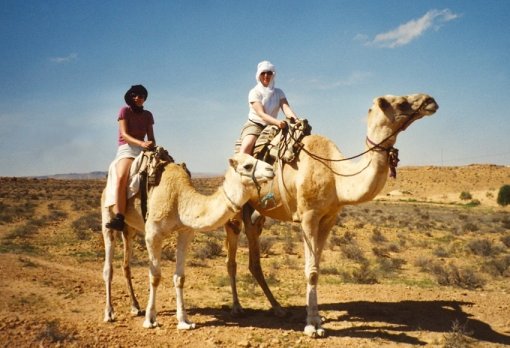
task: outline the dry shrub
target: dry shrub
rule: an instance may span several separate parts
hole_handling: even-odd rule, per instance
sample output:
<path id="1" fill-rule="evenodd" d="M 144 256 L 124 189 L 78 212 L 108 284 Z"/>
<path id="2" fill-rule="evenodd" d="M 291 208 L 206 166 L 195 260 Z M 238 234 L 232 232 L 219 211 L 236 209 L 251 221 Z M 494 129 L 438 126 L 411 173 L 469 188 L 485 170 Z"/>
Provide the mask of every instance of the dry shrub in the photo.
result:
<path id="1" fill-rule="evenodd" d="M 481 276 L 477 274 L 475 270 L 470 267 L 464 267 L 458 268 L 455 264 L 451 263 L 447 265 L 443 265 L 439 263 L 435 263 L 432 268 L 432 272 L 440 285 L 444 285 L 455 286 L 466 289 L 471 289 L 482 288 L 485 284 L 485 280 Z"/>
<path id="2" fill-rule="evenodd" d="M 470 241 L 469 241 L 467 245 L 468 250 L 472 252 L 473 254 L 481 256 L 489 256 L 497 254 L 499 252 L 498 248 L 494 247 L 494 246 L 490 240 L 484 239 L 475 239 Z"/>
<path id="3" fill-rule="evenodd" d="M 361 263 L 359 268 L 355 269 L 351 273 L 343 272 L 342 277 L 344 281 L 349 282 L 360 284 L 374 284 L 378 283 L 376 273 L 370 265 L 368 261 L 366 261 Z"/>
<path id="4" fill-rule="evenodd" d="M 259 240 L 260 249 L 260 253 L 263 255 L 269 255 L 271 254 L 271 250 L 275 243 L 275 239 L 272 237 L 261 236 Z"/>
<path id="5" fill-rule="evenodd" d="M 379 229 L 374 229 L 374 230 L 371 237 L 371 241 L 374 243 L 383 243 L 387 242 L 387 238 L 383 235 Z"/>
<path id="6" fill-rule="evenodd" d="M 78 239 L 83 240 L 90 239 L 92 233 L 100 233 L 102 228 L 101 227 L 101 218 L 99 212 L 92 212 L 94 213 L 89 213 L 80 217 L 72 222 L 72 227 Z"/>
<path id="7" fill-rule="evenodd" d="M 44 346 L 43 342 L 55 343 L 59 345 L 63 344 L 65 342 L 70 342 L 75 340 L 75 334 L 77 333 L 71 332 L 65 332 L 65 331 L 57 320 L 53 320 L 46 323 L 44 330 L 40 333 L 37 338 L 41 340 L 40 347 Z"/>
<path id="8" fill-rule="evenodd" d="M 496 258 L 493 258 L 485 262 L 482 267 L 483 271 L 495 277 L 503 276 L 506 277 L 510 277 L 510 255 L 507 255 Z"/>
<path id="9" fill-rule="evenodd" d="M 380 271 L 384 273 L 392 273 L 402 269 L 402 266 L 407 263 L 406 262 L 405 260 L 400 258 L 396 258 L 378 257 L 377 262 L 379 266 Z"/>
<path id="10" fill-rule="evenodd" d="M 467 331 L 467 322 L 462 326 L 457 319 L 452 324 L 452 331 L 444 335 L 445 341 L 443 347 L 448 348 L 461 348 L 470 346 L 473 341 L 469 336 L 473 333 Z"/>
<path id="11" fill-rule="evenodd" d="M 194 254 L 199 260 L 211 259 L 217 256 L 221 255 L 222 249 L 222 244 L 218 243 L 217 241 L 209 239 L 208 238 L 205 242 L 198 245 L 196 247 Z"/>
<path id="12" fill-rule="evenodd" d="M 510 235 L 505 235 L 507 236 L 502 236 L 500 239 L 503 244 L 508 248 L 510 248 Z"/>

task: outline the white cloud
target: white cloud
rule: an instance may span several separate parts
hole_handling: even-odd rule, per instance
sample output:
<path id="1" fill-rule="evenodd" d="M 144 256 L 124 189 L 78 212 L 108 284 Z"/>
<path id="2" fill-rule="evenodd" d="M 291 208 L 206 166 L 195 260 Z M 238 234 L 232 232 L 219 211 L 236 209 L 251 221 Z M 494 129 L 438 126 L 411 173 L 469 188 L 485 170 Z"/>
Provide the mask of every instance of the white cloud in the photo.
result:
<path id="1" fill-rule="evenodd" d="M 409 22 L 402 24 L 396 29 L 386 32 L 378 34 L 375 37 L 369 44 L 381 47 L 392 48 L 408 44 L 419 37 L 428 30 L 431 29 L 437 30 L 444 24 L 459 17 L 459 15 L 452 12 L 448 9 L 440 10 L 429 10 L 423 17 L 411 20 Z"/>
<path id="2" fill-rule="evenodd" d="M 77 59 L 78 58 L 78 54 L 74 53 L 72 53 L 68 55 L 63 57 L 54 57 L 50 58 L 50 61 L 54 63 L 59 64 L 68 63 Z"/>

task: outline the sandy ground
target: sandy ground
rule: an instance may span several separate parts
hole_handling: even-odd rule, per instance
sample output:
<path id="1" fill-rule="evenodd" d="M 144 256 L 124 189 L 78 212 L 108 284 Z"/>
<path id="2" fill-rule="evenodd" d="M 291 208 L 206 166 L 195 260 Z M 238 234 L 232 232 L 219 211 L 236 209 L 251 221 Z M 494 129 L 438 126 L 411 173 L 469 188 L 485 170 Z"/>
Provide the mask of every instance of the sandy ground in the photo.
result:
<path id="1" fill-rule="evenodd" d="M 0 235 L 3 241 L 0 251 L 0 345 L 6 347 L 52 346 L 101 347 L 364 347 L 451 346 L 496 347 L 510 345 L 510 277 L 490 280 L 483 288 L 470 289 L 411 281 L 415 269 L 409 265 L 404 266 L 405 278 L 386 279 L 376 284 L 359 284 L 344 282 L 336 275 L 322 275 L 319 284 L 319 302 L 328 336 L 319 340 L 303 336 L 305 308 L 302 247 L 297 242 L 294 253 L 288 254 L 277 248 L 261 261 L 267 277 L 276 279 L 269 283 L 272 291 L 288 312 L 288 317 L 278 318 L 272 315 L 269 304 L 256 284 L 249 280 L 246 248 L 241 246 L 238 258 L 240 298 L 247 313 L 242 318 L 230 316 L 230 291 L 224 259 L 225 255 L 188 265 L 185 295 L 190 317 L 197 325 L 196 330 L 182 331 L 176 329 L 175 312 L 175 296 L 171 280 L 174 263 L 168 259 L 163 265 L 163 281 L 158 293 L 158 320 L 162 326 L 155 329 L 142 328 L 143 317 L 134 317 L 129 314 L 129 299 L 122 275 L 120 254 L 122 249 L 118 245 L 113 288 L 113 297 L 117 317 L 114 323 L 103 323 L 104 287 L 102 277 L 103 239 L 97 231 L 80 241 L 72 237 L 70 221 L 79 214 L 71 209 L 64 199 L 61 207 L 69 210 L 69 215 L 41 227 L 27 239 L 17 238 L 8 243 L 6 238 L 20 221 L 0 224 Z M 412 213 L 416 201 L 434 203 L 463 204 L 459 194 L 465 190 L 481 203 L 476 212 L 492 211 L 508 219 L 510 210 L 494 204 L 499 186 L 510 183 L 510 168 L 494 166 L 469 166 L 465 167 L 424 167 L 402 168 L 396 181 L 389 181 L 379 198 L 377 206 L 367 206 L 366 210 L 379 209 L 385 211 L 385 205 L 398 202 Z M 133 280 L 141 305 L 145 306 L 148 293 L 147 267 L 143 247 L 141 243 L 136 249 L 133 270 Z M 324 257 L 332 266 L 342 263 L 337 250 L 326 251 Z M 4 185 L 0 202 L 9 205 L 13 198 L 5 193 Z M 357 226 L 357 234 L 369 233 L 373 225 Z M 417 249 L 401 252 L 402 256 L 412 258 Z M 93 189 L 101 186 L 86 184 Z"/>

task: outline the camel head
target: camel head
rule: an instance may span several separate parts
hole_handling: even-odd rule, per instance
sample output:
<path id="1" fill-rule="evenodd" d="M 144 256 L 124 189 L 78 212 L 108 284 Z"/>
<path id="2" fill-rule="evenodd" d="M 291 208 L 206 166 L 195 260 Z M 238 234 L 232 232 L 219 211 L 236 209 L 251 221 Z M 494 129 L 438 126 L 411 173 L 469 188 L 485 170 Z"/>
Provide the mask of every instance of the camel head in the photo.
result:
<path id="1" fill-rule="evenodd" d="M 384 143 L 385 146 L 391 146 L 395 143 L 397 134 L 406 129 L 412 123 L 417 120 L 435 113 L 439 107 L 435 100 L 431 96 L 424 94 L 414 94 L 406 96 L 398 96 L 388 95 L 380 97 L 374 99 L 372 107 L 368 110 L 368 133 L 367 135 L 371 142 L 379 144 Z"/>
<path id="2" fill-rule="evenodd" d="M 229 167 L 225 175 L 225 180 L 223 186 L 224 192 L 228 196 L 230 201 L 235 203 L 240 206 L 244 205 L 250 198 L 258 197 L 261 187 L 265 184 L 269 182 L 273 179 L 274 175 L 273 167 L 267 163 L 256 159 L 250 155 L 242 153 L 235 153 L 229 160 Z"/>

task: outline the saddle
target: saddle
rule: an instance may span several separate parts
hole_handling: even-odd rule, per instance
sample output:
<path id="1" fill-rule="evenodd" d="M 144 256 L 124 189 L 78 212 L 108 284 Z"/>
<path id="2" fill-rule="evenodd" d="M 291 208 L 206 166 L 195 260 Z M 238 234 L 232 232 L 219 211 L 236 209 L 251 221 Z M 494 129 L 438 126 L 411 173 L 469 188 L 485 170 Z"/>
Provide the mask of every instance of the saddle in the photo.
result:
<path id="1" fill-rule="evenodd" d="M 274 164 L 277 161 L 281 161 L 285 163 L 292 163 L 296 158 L 303 146 L 301 140 L 306 136 L 311 134 L 311 127 L 306 119 L 300 119 L 293 123 L 288 123 L 286 128 L 280 129 L 276 126 L 269 126 L 264 128 L 257 140 L 255 144 L 253 154 L 256 158 L 264 161 L 270 164 Z"/>
<path id="2" fill-rule="evenodd" d="M 176 162 L 169 154 L 167 150 L 160 146 L 156 146 L 155 148 L 148 150 L 144 150 L 142 153 L 143 158 L 142 159 L 139 171 L 140 179 L 140 185 L 141 205 L 142 215 L 145 223 L 147 218 L 147 206 L 148 192 L 151 187 L 159 185 L 162 173 L 166 165 Z M 191 177 L 191 173 L 187 168 L 185 163 L 181 163 L 180 166 L 185 170 L 189 177 Z"/>

